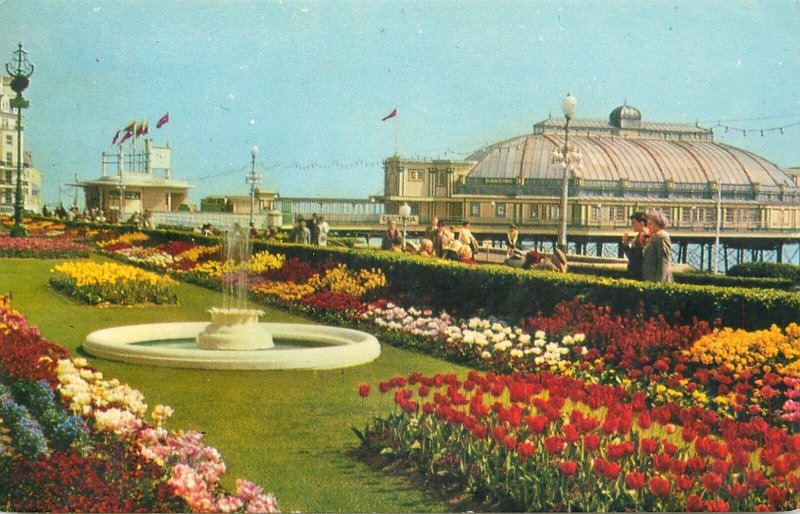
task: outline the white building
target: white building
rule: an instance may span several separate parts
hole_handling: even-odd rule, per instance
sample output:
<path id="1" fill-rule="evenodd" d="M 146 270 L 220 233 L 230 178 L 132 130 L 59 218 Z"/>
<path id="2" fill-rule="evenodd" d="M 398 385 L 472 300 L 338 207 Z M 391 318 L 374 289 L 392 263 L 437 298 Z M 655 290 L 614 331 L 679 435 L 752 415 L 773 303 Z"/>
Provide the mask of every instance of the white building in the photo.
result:
<path id="1" fill-rule="evenodd" d="M 10 100 L 17 95 L 10 87 L 11 77 L 0 76 L 0 214 L 12 214 L 15 204 L 17 165 L 19 159 L 17 141 L 17 112 L 9 106 Z M 41 185 L 42 179 L 40 171 L 33 167 L 30 150 L 25 149 L 24 132 L 23 122 L 22 139 L 22 182 L 24 201 L 24 209 L 36 212 L 41 211 Z"/>

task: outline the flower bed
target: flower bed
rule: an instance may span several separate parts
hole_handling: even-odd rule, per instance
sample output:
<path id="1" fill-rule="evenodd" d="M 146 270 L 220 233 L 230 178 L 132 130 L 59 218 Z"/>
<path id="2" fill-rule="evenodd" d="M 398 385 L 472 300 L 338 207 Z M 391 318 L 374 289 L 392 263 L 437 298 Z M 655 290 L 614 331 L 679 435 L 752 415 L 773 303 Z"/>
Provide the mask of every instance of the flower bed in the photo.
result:
<path id="1" fill-rule="evenodd" d="M 89 249 L 86 245 L 78 243 L 66 238 L 58 237 L 50 237 L 46 238 L 38 237 L 10 237 L 7 235 L 0 234 L 0 257 L 33 258 L 51 259 L 52 258 L 64 258 L 87 257 L 89 254 Z"/>
<path id="2" fill-rule="evenodd" d="M 137 267 L 112 263 L 100 263 L 88 261 L 69 261 L 56 266 L 51 271 L 50 283 L 54 288 L 89 304 L 109 303 L 123 305 L 131 305 L 147 303 L 164 304 L 173 304 L 177 302 L 177 296 L 174 289 L 178 282 L 168 277 L 145 271 Z"/>
<path id="3" fill-rule="evenodd" d="M 394 392 L 395 414 L 373 421 L 359 434 L 363 445 L 385 455 L 412 460 L 433 475 L 454 477 L 466 490 L 500 503 L 510 510 L 541 511 L 743 510 L 774 511 L 797 508 L 800 495 L 800 436 L 771 426 L 756 418 L 747 423 L 720 420 L 713 412 L 697 407 L 681 407 L 674 403 L 648 409 L 643 393 L 545 373 L 504 375 L 471 373 L 462 381 L 453 374 L 429 376 L 414 373 L 382 382 L 379 388 L 383 394 Z M 361 396 L 368 396 L 370 388 L 365 384 L 358 389 Z"/>
<path id="4" fill-rule="evenodd" d="M 217 449 L 205 445 L 198 432 L 170 432 L 163 425 L 173 412 L 168 406 L 156 406 L 150 411 L 151 425 L 147 420 L 148 408 L 141 393 L 115 379 L 109 380 L 82 359 L 69 360 L 63 348 L 43 340 L 36 329 L 28 326 L 24 317 L 11 309 L 7 299 L 0 297 L 0 452 L 0 503 L 6 511 L 151 512 L 277 512 L 277 499 L 249 481 L 237 480 L 235 493 L 229 493 L 219 484 L 226 467 Z"/>

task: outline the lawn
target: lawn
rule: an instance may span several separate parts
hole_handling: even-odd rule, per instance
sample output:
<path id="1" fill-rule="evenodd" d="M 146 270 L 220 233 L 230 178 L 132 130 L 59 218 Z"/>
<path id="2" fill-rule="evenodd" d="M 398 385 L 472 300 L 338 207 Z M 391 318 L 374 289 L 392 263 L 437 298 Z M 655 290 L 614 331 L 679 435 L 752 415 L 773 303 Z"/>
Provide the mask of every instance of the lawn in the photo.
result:
<path id="1" fill-rule="evenodd" d="M 358 444 L 348 425 L 361 428 L 368 418 L 388 412 L 391 400 L 373 395 L 364 402 L 355 391 L 362 382 L 374 384 L 396 374 L 450 372 L 466 373 L 466 369 L 442 361 L 383 345 L 381 358 L 366 365 L 329 371 L 200 371 L 136 366 L 89 358 L 90 362 L 108 377 L 116 377 L 145 393 L 149 406 L 161 403 L 172 406 L 176 411 L 168 426 L 174 429 L 198 430 L 205 433 L 205 441 L 220 450 L 229 468 L 224 484 L 231 486 L 236 477 L 249 478 L 277 495 L 282 511 L 385 512 L 437 512 L 449 510 L 446 504 L 439 503 L 350 457 L 347 451 Z M 40 328 L 45 338 L 63 345 L 76 355 L 81 354 L 81 344 L 87 334 L 101 328 L 130 324 L 175 321 L 198 321 L 210 319 L 204 310 L 220 302 L 219 293 L 188 284 L 178 286 L 179 306 L 127 307 L 102 308 L 85 306 L 50 289 L 47 282 L 50 268 L 61 260 L 0 259 L 0 293 L 13 295 L 13 306 L 27 316 L 30 323 Z M 304 318 L 266 307 L 265 321 L 307 322 Z"/>

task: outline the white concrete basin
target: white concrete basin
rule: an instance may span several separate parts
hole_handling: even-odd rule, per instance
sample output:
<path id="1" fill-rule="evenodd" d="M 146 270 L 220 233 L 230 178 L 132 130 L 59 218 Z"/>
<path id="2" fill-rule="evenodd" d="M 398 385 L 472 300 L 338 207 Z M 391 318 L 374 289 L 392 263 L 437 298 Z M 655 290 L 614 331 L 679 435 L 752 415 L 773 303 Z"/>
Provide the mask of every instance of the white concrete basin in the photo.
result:
<path id="1" fill-rule="evenodd" d="M 372 361 L 380 355 L 380 344 L 373 335 L 356 330 L 319 325 L 280 323 L 258 323 L 278 341 L 274 348 L 259 350 L 246 349 L 226 350 L 198 348 L 196 337 L 209 326 L 210 322 L 184 322 L 134 325 L 109 328 L 93 332 L 88 335 L 83 347 L 86 352 L 94 356 L 110 360 L 150 366 L 198 369 L 266 370 L 296 369 L 300 370 L 321 369 L 333 369 L 358 365 Z M 325 346 L 308 348 L 282 347 L 281 339 L 312 342 Z M 161 342 L 175 340 L 186 341 L 176 346 Z"/>

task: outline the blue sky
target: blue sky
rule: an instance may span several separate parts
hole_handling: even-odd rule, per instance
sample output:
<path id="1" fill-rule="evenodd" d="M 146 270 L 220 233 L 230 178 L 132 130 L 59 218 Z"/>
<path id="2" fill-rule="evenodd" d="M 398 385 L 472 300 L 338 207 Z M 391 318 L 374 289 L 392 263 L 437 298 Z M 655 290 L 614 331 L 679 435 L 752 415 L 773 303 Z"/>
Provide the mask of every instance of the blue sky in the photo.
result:
<path id="1" fill-rule="evenodd" d="M 364 197 L 382 192 L 382 160 L 395 152 L 395 122 L 401 155 L 460 159 L 482 145 L 529 132 L 532 125 L 551 114 L 561 116 L 560 101 L 569 90 L 579 99 L 576 117 L 602 119 L 625 101 L 641 110 L 645 121 L 718 123 L 749 130 L 747 135 L 716 129 L 716 140 L 756 152 L 782 166 L 800 166 L 800 3 L 796 0 L 750 1 L 453 1 L 244 1 L 0 0 L 0 60 L 7 62 L 20 41 L 36 68 L 26 95 L 32 106 L 25 112 L 26 142 L 44 176 L 44 200 L 56 202 L 59 182 L 99 177 L 101 152 L 111 152 L 114 133 L 132 119 L 149 120 L 155 144 L 164 144 L 169 133 L 175 177 L 194 182 L 191 201 L 216 193 L 246 194 L 251 146 L 258 145 L 257 161 L 266 187 L 287 196 Z M 168 110 L 172 122 L 155 131 L 156 120 Z M 759 129 L 787 126 L 782 136 L 777 130 L 760 136 Z M 379 121 L 397 106 L 397 120 Z"/>

